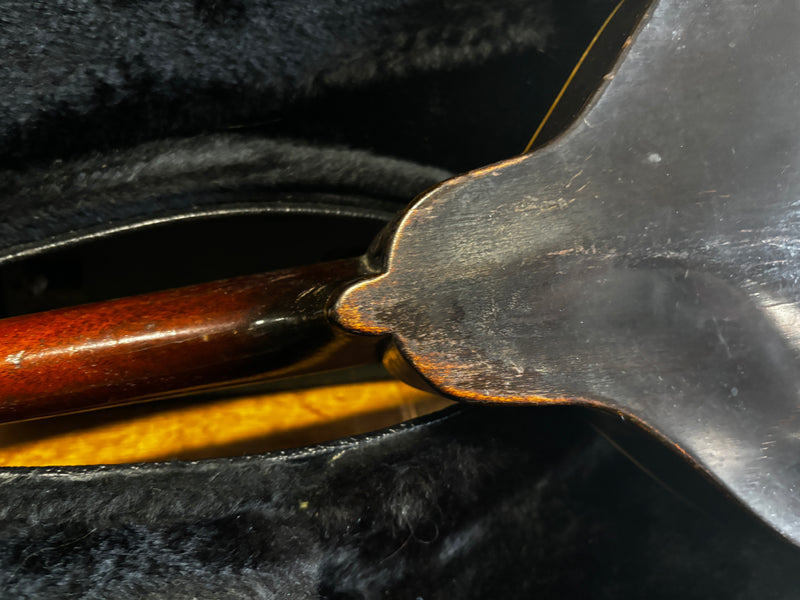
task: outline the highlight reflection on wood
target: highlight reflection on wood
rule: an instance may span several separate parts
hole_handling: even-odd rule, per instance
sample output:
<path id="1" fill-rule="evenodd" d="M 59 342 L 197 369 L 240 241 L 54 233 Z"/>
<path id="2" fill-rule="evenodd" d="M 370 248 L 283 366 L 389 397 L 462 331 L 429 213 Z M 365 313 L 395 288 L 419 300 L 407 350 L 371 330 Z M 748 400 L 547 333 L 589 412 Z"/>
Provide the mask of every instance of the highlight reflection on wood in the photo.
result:
<path id="1" fill-rule="evenodd" d="M 375 430 L 435 411 L 451 403 L 445 399 L 414 389 L 398 381 L 379 381 L 272 393 L 267 395 L 218 400 L 199 404 L 181 402 L 160 407 L 150 404 L 42 420 L 0 425 L 0 466 L 27 466 L 105 464 L 146 461 L 185 460 L 238 455 L 302 446 Z"/>

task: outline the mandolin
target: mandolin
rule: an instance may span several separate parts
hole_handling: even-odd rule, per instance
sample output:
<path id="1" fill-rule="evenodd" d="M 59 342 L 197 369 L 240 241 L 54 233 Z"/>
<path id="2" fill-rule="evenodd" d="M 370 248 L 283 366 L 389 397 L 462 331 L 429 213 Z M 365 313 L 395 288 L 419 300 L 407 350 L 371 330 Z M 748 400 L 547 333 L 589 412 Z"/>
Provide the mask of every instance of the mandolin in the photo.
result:
<path id="1" fill-rule="evenodd" d="M 311 373 L 380 361 L 406 382 L 456 400 L 487 403 L 584 405 L 632 421 L 684 457 L 789 540 L 800 545 L 800 143 L 800 5 L 781 1 L 700 3 L 693 0 L 659 0 L 643 18 L 606 83 L 566 133 L 533 152 L 448 180 L 422 195 L 379 236 L 367 256 L 2 320 L 0 329 L 0 420 L 12 421 L 123 404 L 257 380 Z"/>

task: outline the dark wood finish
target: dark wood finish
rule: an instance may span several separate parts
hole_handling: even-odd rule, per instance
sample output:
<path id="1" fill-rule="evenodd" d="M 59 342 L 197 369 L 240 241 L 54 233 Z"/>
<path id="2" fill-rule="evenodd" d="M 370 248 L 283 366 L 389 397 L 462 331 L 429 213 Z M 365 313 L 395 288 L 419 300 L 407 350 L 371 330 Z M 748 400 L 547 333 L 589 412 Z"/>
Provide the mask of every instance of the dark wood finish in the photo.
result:
<path id="1" fill-rule="evenodd" d="M 243 277 L 140 296 L 0 320 L 0 423 L 115 405 L 247 379 L 281 377 L 375 361 L 374 339 L 350 336 L 329 326 L 325 313 L 330 294 L 359 275 L 360 261 L 353 259 L 309 267 Z"/>
<path id="2" fill-rule="evenodd" d="M 13 320 L 0 325 L 4 370 L 0 373 L 5 415 L 18 418 L 116 402 L 251 375 L 264 369 L 273 376 L 329 367 L 333 356 L 352 362 L 351 341 L 329 328 L 325 306 L 335 297 L 330 316 L 344 329 L 364 335 L 365 357 L 382 336 L 393 336 L 385 351 L 388 366 L 411 382 L 469 402 L 568 403 L 600 408 L 644 428 L 720 484 L 784 537 L 800 545 L 800 205 L 800 35 L 800 5 L 782 0 L 703 2 L 692 0 L 660 0 L 633 39 L 624 61 L 586 112 L 565 135 L 534 153 L 455 178 L 426 193 L 376 243 L 382 274 L 353 284 L 337 296 L 337 285 L 355 277 L 357 263 L 342 263 L 342 273 L 326 269 L 268 275 L 253 284 L 200 286 L 186 292 Z"/>
<path id="3" fill-rule="evenodd" d="M 781 0 L 702 3 L 695 0 L 660 0 L 634 37 L 621 64 L 588 109 L 564 135 L 533 153 L 452 179 L 418 199 L 384 241 L 384 274 L 352 286 L 339 300 L 335 312 L 342 325 L 364 333 L 393 335 L 387 366 L 452 398 L 484 402 L 582 404 L 603 409 L 628 422 L 636 422 L 708 474 L 784 536 L 800 546 L 800 94 L 800 4 Z"/>

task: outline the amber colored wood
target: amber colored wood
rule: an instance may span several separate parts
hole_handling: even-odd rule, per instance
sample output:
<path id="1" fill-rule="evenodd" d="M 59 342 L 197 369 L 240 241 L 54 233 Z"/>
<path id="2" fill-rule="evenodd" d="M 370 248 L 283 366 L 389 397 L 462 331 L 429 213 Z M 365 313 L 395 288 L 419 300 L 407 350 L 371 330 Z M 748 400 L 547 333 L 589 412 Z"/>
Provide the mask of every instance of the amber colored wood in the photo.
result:
<path id="1" fill-rule="evenodd" d="M 32 466 L 106 464 L 148 461 L 187 460 L 248 454 L 302 446 L 380 429 L 448 406 L 451 402 L 437 396 L 419 391 L 400 382 L 391 380 L 339 385 L 217 400 L 203 403 L 169 402 L 160 403 L 155 411 L 153 405 L 137 405 L 41 420 L 0 425 L 0 466 Z"/>
<path id="2" fill-rule="evenodd" d="M 287 376 L 375 361 L 374 341 L 368 337 L 349 336 L 330 328 L 325 312 L 331 293 L 358 276 L 360 261 L 353 259 L 296 269 L 236 278 L 135 297 L 0 320 L 0 423 L 122 404 L 241 380 Z"/>

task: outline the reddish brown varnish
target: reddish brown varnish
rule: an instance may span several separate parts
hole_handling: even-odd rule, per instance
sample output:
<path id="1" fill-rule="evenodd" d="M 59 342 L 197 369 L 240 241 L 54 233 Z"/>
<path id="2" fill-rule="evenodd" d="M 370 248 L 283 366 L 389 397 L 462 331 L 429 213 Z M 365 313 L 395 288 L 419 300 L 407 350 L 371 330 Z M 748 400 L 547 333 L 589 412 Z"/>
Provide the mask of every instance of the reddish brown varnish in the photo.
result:
<path id="1" fill-rule="evenodd" d="M 376 361 L 374 341 L 370 336 L 349 336 L 330 327 L 324 310 L 333 292 L 358 276 L 359 261 L 354 259 L 260 275 L 248 276 L 157 293 L 0 320 L 0 423 L 116 405 L 240 380 L 285 376 Z"/>

